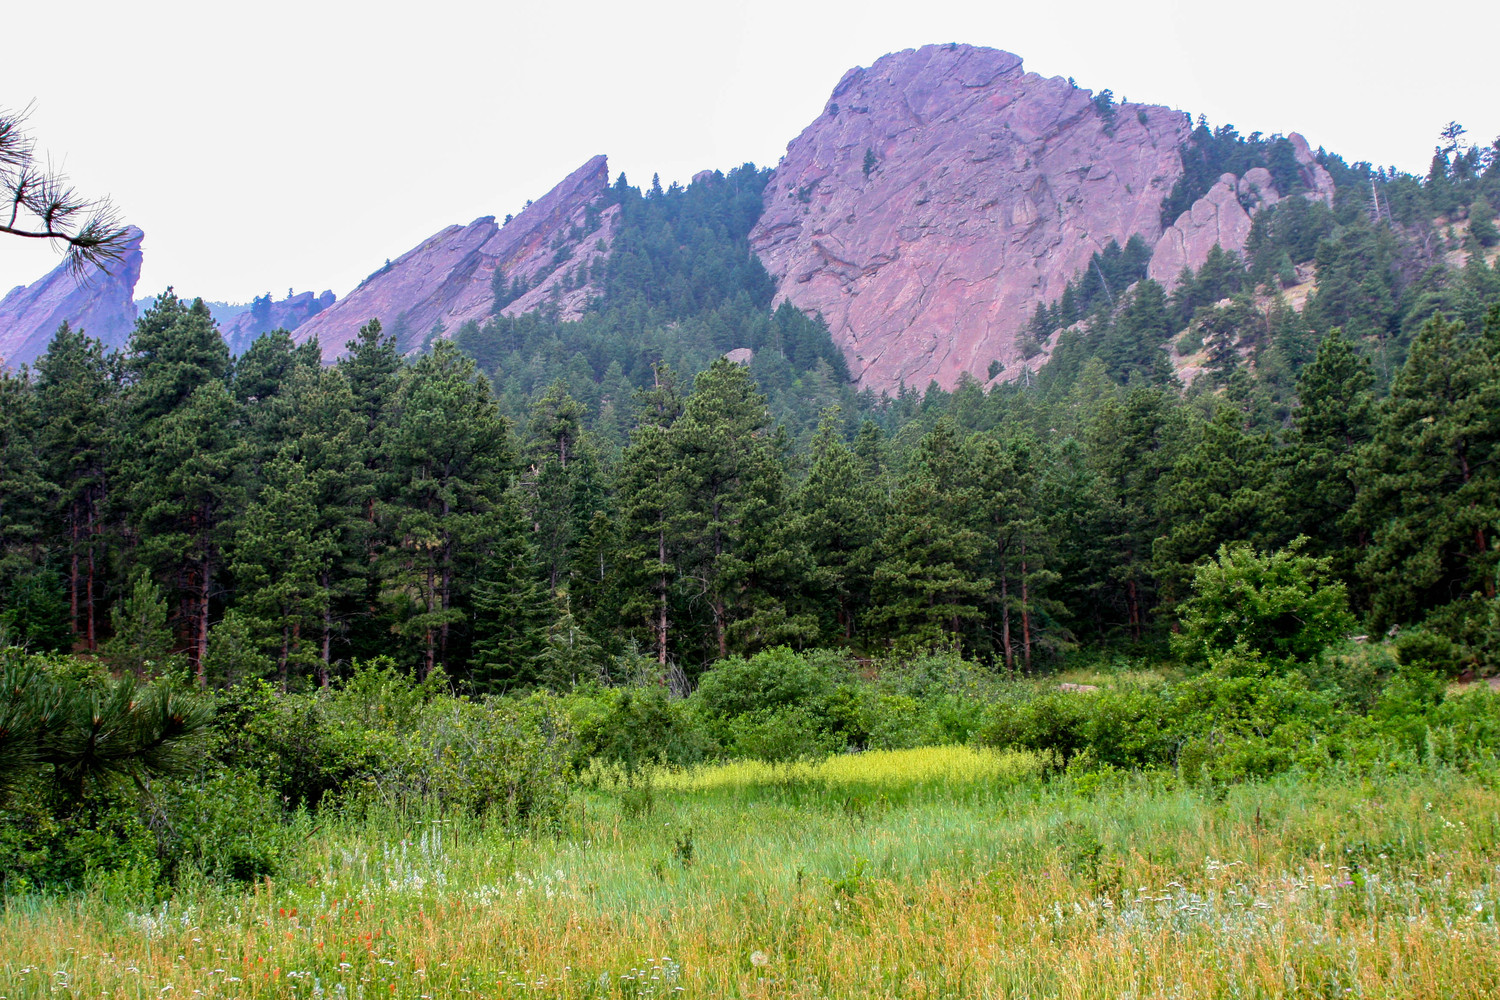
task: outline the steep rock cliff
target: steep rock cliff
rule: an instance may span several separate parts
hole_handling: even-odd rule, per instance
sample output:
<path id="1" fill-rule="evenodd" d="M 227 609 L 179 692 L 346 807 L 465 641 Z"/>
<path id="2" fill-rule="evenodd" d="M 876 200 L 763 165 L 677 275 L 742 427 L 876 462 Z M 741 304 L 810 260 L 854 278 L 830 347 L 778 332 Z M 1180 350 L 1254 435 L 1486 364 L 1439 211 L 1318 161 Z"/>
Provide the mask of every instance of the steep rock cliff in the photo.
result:
<path id="1" fill-rule="evenodd" d="M 823 316 L 860 384 L 880 391 L 936 381 L 950 387 L 964 371 L 984 379 L 992 360 L 1004 365 L 1006 379 L 1023 370 L 1019 335 L 1038 302 L 1054 300 L 1095 251 L 1139 233 L 1153 245 L 1161 235 L 1160 205 L 1183 170 L 1178 146 L 1190 132 L 1187 115 L 1161 106 L 1105 103 L 1067 81 L 1024 72 L 1020 58 L 1002 51 L 953 45 L 902 51 L 845 74 L 819 118 L 790 143 L 766 191 L 766 211 L 750 238 L 753 248 L 778 284 L 778 299 Z"/>
<path id="2" fill-rule="evenodd" d="M 132 295 L 141 271 L 143 232 L 131 226 L 124 256 L 102 269 L 88 269 L 77 273 L 65 262 L 34 284 L 16 287 L 0 301 L 0 366 L 14 367 L 31 362 L 44 353 L 55 331 L 64 321 L 113 347 L 123 346 L 132 331 L 137 314 Z"/>
<path id="3" fill-rule="evenodd" d="M 305 291 L 274 302 L 265 302 L 262 306 L 244 310 L 220 324 L 220 330 L 232 353 L 240 354 L 261 334 L 278 329 L 293 330 L 335 303 L 336 297 L 332 291 L 326 290 L 318 295 Z"/>
<path id="4" fill-rule="evenodd" d="M 397 331 L 400 350 L 415 350 L 439 323 L 447 336 L 470 320 L 483 322 L 495 306 L 494 273 L 501 268 L 507 289 L 525 290 L 503 308 L 508 315 L 544 307 L 555 308 L 562 319 L 577 318 L 593 291 L 575 276 L 608 250 L 618 213 L 617 207 L 602 205 L 609 181 L 606 157 L 597 155 L 503 226 L 485 216 L 465 226 L 449 226 L 370 276 L 347 296 L 294 330 L 295 340 L 318 339 L 325 359 L 336 357 L 369 319 L 379 318 L 387 331 Z"/>
<path id="5" fill-rule="evenodd" d="M 1226 172 L 1211 189 L 1168 227 L 1156 245 L 1148 271 L 1150 277 L 1172 290 L 1185 267 L 1196 270 L 1203 265 L 1214 245 L 1238 252 L 1245 246 L 1254 214 L 1282 200 L 1269 171 L 1262 166 L 1246 170 L 1243 178 Z M 1328 172 L 1318 163 L 1305 138 L 1296 132 L 1289 136 L 1299 166 L 1303 197 L 1332 205 L 1334 185 Z"/>

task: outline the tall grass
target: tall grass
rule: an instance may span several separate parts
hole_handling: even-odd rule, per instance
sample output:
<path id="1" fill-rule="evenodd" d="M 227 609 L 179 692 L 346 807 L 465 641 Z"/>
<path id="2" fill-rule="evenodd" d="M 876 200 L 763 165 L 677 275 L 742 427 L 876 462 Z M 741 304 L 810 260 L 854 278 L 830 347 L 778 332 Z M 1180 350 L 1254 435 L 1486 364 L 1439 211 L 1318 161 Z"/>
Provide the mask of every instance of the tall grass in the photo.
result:
<path id="1" fill-rule="evenodd" d="M 364 998 L 684 996 L 903 997 L 1487 997 L 1500 995 L 1500 935 L 1496 924 L 1500 797 L 1482 781 L 1433 770 L 1362 779 L 1285 780 L 1205 794 L 1150 777 L 1042 781 L 1036 760 L 951 749 L 860 755 L 813 765 L 711 767 L 584 793 L 560 827 L 519 838 L 471 821 L 397 815 L 326 824 L 310 837 L 290 876 L 238 890 L 187 883 L 169 900 L 144 899 L 124 880 L 105 881 L 80 898 L 11 900 L 0 918 L 0 996 Z"/>

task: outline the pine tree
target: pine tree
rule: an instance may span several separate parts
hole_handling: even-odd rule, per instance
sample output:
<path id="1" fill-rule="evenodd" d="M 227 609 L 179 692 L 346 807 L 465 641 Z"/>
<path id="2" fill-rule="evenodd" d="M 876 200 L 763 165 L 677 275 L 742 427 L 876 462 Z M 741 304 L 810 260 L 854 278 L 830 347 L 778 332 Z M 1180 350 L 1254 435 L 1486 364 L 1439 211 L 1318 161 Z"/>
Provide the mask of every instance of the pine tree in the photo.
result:
<path id="1" fill-rule="evenodd" d="M 884 499 L 878 487 L 879 479 L 838 434 L 839 414 L 836 408 L 825 411 L 812 446 L 812 467 L 792 499 L 798 520 L 797 529 L 814 567 L 808 584 L 834 627 L 823 629 L 826 636 L 853 639 L 869 600 L 869 578 L 874 558 L 874 545 L 883 513 Z"/>
<path id="2" fill-rule="evenodd" d="M 873 606 L 867 617 L 873 631 L 909 645 L 953 640 L 983 616 L 979 606 L 993 584 L 979 573 L 984 538 L 974 526 L 978 516 L 972 490 L 962 481 L 963 461 L 952 420 L 943 417 L 923 440 L 913 468 L 903 478 L 892 500 L 878 547 L 878 559 L 872 575 Z"/>
<path id="3" fill-rule="evenodd" d="M 553 592 L 565 584 L 569 574 L 573 549 L 586 530 L 595 512 L 603 508 L 604 481 L 598 459 L 590 437 L 583 429 L 587 408 L 569 394 L 564 381 L 556 379 L 532 408 L 530 453 L 525 474 L 531 489 L 531 507 L 540 558 Z"/>
<path id="4" fill-rule="evenodd" d="M 1163 346 L 1172 328 L 1165 291 L 1154 281 L 1147 280 L 1139 283 L 1127 302 L 1110 324 L 1098 352 L 1111 376 L 1122 384 L 1129 384 L 1137 378 L 1154 385 L 1167 386 L 1175 382 L 1174 372 Z"/>
<path id="5" fill-rule="evenodd" d="M 1349 520 L 1356 494 L 1355 476 L 1361 450 L 1370 439 L 1374 417 L 1373 376 L 1368 362 L 1357 354 L 1353 345 L 1337 327 L 1324 338 L 1313 361 L 1302 370 L 1297 383 L 1298 408 L 1294 415 L 1294 435 L 1284 460 L 1288 465 L 1283 506 L 1296 522 L 1291 534 L 1308 537 L 1307 550 L 1311 557 L 1333 557 L 1335 570 L 1348 579 L 1364 537 Z"/>
<path id="6" fill-rule="evenodd" d="M 581 684 L 602 679 L 603 650 L 577 622 L 564 602 L 547 633 L 546 646 L 538 658 L 540 678 L 543 684 L 556 691 L 566 692 Z"/>
<path id="7" fill-rule="evenodd" d="M 665 671 L 669 663 L 671 644 L 671 607 L 681 541 L 681 522 L 686 502 L 673 428 L 683 410 L 674 372 L 661 365 L 654 367 L 654 387 L 639 394 L 639 415 L 637 424 L 617 466 L 616 483 L 619 511 L 619 546 L 613 569 L 622 595 L 619 607 L 623 618 L 647 624 L 659 668 Z"/>
<path id="8" fill-rule="evenodd" d="M 699 592 L 710 613 L 716 656 L 728 656 L 731 625 L 745 613 L 758 584 L 756 560 L 765 552 L 769 527 L 783 495 L 785 471 L 769 434 L 770 420 L 765 397 L 759 393 L 744 367 L 721 358 L 698 376 L 681 416 L 672 429 L 683 490 L 682 530 L 684 579 Z"/>
<path id="9" fill-rule="evenodd" d="M 487 536 L 495 508 L 508 487 L 516 461 L 508 425 L 493 402 L 487 382 L 448 340 L 438 340 L 429 353 L 402 372 L 397 401 L 398 418 L 388 442 L 398 489 L 390 513 L 398 543 L 392 555 L 403 606 L 396 627 L 401 634 L 419 641 L 423 652 L 423 676 L 448 657 L 452 629 L 466 618 L 458 598 L 464 580 L 463 567 Z"/>
<path id="10" fill-rule="evenodd" d="M 964 444 L 964 479 L 973 497 L 977 516 L 976 527 L 983 539 L 980 571 L 991 584 L 985 600 L 994 610 L 989 620 L 999 619 L 1000 651 L 1007 668 L 1014 669 L 1019 648 L 1021 665 L 1028 672 L 1032 669 L 1034 651 L 1043 638 L 1043 626 L 1057 606 L 1046 593 L 1059 577 L 1048 565 L 1052 549 L 1038 460 L 1038 445 L 1027 436 L 1019 435 L 1003 441 L 984 433 L 971 438 Z M 1060 645 L 1060 631 L 1047 628 L 1049 645 Z"/>
<path id="11" fill-rule="evenodd" d="M 235 403 L 221 379 L 202 382 L 180 407 L 146 423 L 138 440 L 138 451 L 131 463 L 131 480 L 126 499 L 131 522 L 139 540 L 137 557 L 172 585 L 180 599 L 180 628 L 187 641 L 189 665 L 200 683 L 206 683 L 205 664 L 212 603 L 218 596 L 218 573 L 223 567 L 222 554 L 245 495 L 244 476 L 248 451 Z"/>
<path id="12" fill-rule="evenodd" d="M 163 417 L 182 406 L 199 387 L 211 381 L 224 381 L 230 370 L 229 352 L 207 308 L 200 299 L 187 306 L 169 287 L 137 321 L 125 357 L 129 410 L 136 428 L 150 420 Z"/>
<path id="13" fill-rule="evenodd" d="M 379 525 L 367 516 L 375 490 L 374 476 L 368 467 L 364 417 L 358 411 L 347 380 L 341 368 L 301 368 L 294 371 L 283 393 L 288 409 L 283 425 L 286 437 L 281 449 L 285 459 L 302 464 L 313 500 L 315 522 L 311 536 L 317 553 L 316 570 L 322 616 L 317 628 L 320 638 L 319 681 L 327 684 L 337 638 L 341 644 L 352 620 L 370 618 L 368 588 L 378 585 L 378 563 L 371 558 Z"/>
<path id="14" fill-rule="evenodd" d="M 1101 592 L 1103 603 L 1121 616 L 1128 635 L 1135 641 L 1143 640 L 1156 597 L 1151 569 L 1152 543 L 1161 531 L 1156 498 L 1161 481 L 1176 457 L 1176 421 L 1169 396 L 1154 388 L 1143 385 L 1133 387 L 1123 400 L 1106 399 L 1086 431 L 1088 461 L 1097 489 L 1099 557 L 1094 570 L 1107 581 Z"/>
<path id="15" fill-rule="evenodd" d="M 515 490 L 507 492 L 485 523 L 484 556 L 474 569 L 475 579 L 472 598 L 473 648 L 468 671 L 470 686 L 477 691 L 491 694 L 545 682 L 549 627 L 554 623 L 556 607 L 541 574 L 527 528 L 525 515 Z"/>
<path id="16" fill-rule="evenodd" d="M 246 426 L 254 452 L 254 461 L 257 466 L 271 460 L 291 433 L 286 424 L 291 417 L 293 405 L 288 392 L 297 372 L 321 369 L 321 357 L 316 340 L 310 340 L 299 346 L 293 343 L 288 332 L 280 329 L 261 335 L 234 361 L 230 383 L 232 393 L 244 412 Z"/>
<path id="17" fill-rule="evenodd" d="M 279 329 L 260 334 L 243 353 L 232 362 L 232 382 L 235 397 L 242 405 L 254 401 L 268 401 L 280 393 L 298 368 L 315 368 L 321 366 L 321 354 L 316 340 L 309 340 L 300 345 L 294 343 L 287 330 Z"/>
<path id="18" fill-rule="evenodd" d="M 1354 518 L 1372 537 L 1358 568 L 1370 590 L 1372 625 L 1379 630 L 1394 622 L 1414 621 L 1430 610 L 1475 593 L 1494 596 L 1496 560 L 1495 534 L 1500 515 L 1500 309 L 1491 311 L 1483 331 L 1469 332 L 1462 323 L 1435 317 L 1421 329 L 1380 413 L 1372 439 L 1362 451 L 1354 480 L 1358 488 Z"/>
<path id="19" fill-rule="evenodd" d="M 319 661 L 316 644 L 305 641 L 323 622 L 330 598 L 320 572 L 333 554 L 336 540 L 320 529 L 318 504 L 321 497 L 317 481 L 303 462 L 294 457 L 295 447 L 288 447 L 266 464 L 259 494 L 238 519 L 231 544 L 229 567 L 236 581 L 239 597 L 237 605 L 263 646 L 273 652 L 283 690 L 293 667 L 314 667 Z"/>
<path id="20" fill-rule="evenodd" d="M 1154 572 L 1163 600 L 1173 602 L 1187 598 L 1196 564 L 1227 542 L 1246 542 L 1261 548 L 1273 549 L 1280 540 L 1274 531 L 1278 516 L 1270 442 L 1265 435 L 1248 432 L 1243 410 L 1220 400 L 1209 419 L 1198 422 L 1190 430 L 1182 454 L 1155 487 L 1163 531 L 1153 545 Z"/>
<path id="21" fill-rule="evenodd" d="M 373 656 L 384 651 L 389 641 L 389 631 L 379 626 L 378 613 L 383 587 L 382 571 L 389 561 L 382 556 L 393 542 L 391 518 L 381 518 L 380 511 L 392 509 L 398 485 L 390 444 L 402 363 L 395 336 L 386 336 L 378 319 L 373 319 L 359 330 L 358 336 L 345 344 L 346 351 L 334 366 L 346 383 L 355 420 L 354 448 L 363 469 L 358 478 L 358 499 L 363 502 L 363 553 L 360 561 L 359 582 L 349 582 L 350 597 L 341 603 L 341 618 L 349 628 L 351 650 Z"/>
<path id="22" fill-rule="evenodd" d="M 63 323 L 37 364 L 37 408 L 40 425 L 40 450 L 45 463 L 45 475 L 56 492 L 57 545 L 66 555 L 71 630 L 91 651 L 98 646 L 97 606 L 103 581 L 106 550 L 104 535 L 110 469 L 115 462 L 114 449 L 119 380 L 114 359 L 105 355 L 104 345 Z"/>
<path id="23" fill-rule="evenodd" d="M 1484 196 L 1480 195 L 1473 200 L 1469 207 L 1469 235 L 1481 249 L 1488 249 L 1500 242 L 1500 228 L 1497 228 L 1495 220 L 1495 210 Z"/>
<path id="24" fill-rule="evenodd" d="M 36 392 L 28 373 L 24 369 L 19 375 L 0 370 L 0 593 L 4 593 L 41 561 L 43 536 L 42 515 L 51 502 L 55 492 L 44 476 L 44 467 L 38 449 L 38 418 Z"/>
<path id="25" fill-rule="evenodd" d="M 182 667 L 182 658 L 173 652 L 175 641 L 168 623 L 168 608 L 160 590 L 147 572 L 141 571 L 136 574 L 130 589 L 121 596 L 110 610 L 111 636 L 100 645 L 100 658 L 114 674 L 132 674 L 141 679 L 172 676 Z"/>

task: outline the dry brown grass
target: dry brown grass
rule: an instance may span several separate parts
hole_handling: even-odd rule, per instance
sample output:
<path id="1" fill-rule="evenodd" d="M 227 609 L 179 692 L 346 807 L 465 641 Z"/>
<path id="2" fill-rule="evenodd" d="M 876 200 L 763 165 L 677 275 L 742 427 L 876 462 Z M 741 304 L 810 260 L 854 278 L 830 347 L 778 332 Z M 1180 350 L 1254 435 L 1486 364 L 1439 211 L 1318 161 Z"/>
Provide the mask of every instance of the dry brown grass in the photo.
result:
<path id="1" fill-rule="evenodd" d="M 0 997 L 363 997 L 675 996 L 818 997 L 1488 997 L 1500 994 L 1496 872 L 1500 797 L 1481 783 L 1446 775 L 1398 775 L 1378 782 L 1237 787 L 1220 800 L 1136 777 L 1084 782 L 905 781 L 890 765 L 869 754 L 871 780 L 862 783 L 769 775 L 761 782 L 699 775 L 689 791 L 656 790 L 652 808 L 625 813 L 613 794 L 593 794 L 564 835 L 510 840 L 502 832 L 435 825 L 446 834 L 405 840 L 374 827 L 327 830 L 309 847 L 295 878 L 233 891 L 186 885 L 164 905 L 120 902 L 115 886 L 72 900 L 15 900 L 0 919 Z"/>

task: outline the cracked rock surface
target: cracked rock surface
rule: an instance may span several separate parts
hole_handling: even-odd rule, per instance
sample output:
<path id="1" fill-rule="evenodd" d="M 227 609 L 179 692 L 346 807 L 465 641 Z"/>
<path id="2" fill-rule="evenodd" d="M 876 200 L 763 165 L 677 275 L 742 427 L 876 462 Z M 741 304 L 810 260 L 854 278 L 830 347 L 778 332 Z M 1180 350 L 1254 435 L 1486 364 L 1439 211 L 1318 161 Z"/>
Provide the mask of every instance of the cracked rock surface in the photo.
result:
<path id="1" fill-rule="evenodd" d="M 124 347 L 134 327 L 137 311 L 132 296 L 142 268 L 142 231 L 131 226 L 122 257 L 103 268 L 74 272 L 66 261 L 34 284 L 14 288 L 0 300 L 0 369 L 33 362 L 45 352 L 53 336 L 63 321 L 114 348 Z"/>
<path id="2" fill-rule="evenodd" d="M 504 226 L 488 215 L 465 226 L 449 226 L 370 276 L 346 297 L 313 317 L 293 331 L 296 342 L 317 338 L 326 361 L 336 357 L 369 319 L 379 318 L 386 331 L 399 330 L 398 349 L 407 352 L 417 349 L 438 323 L 448 337 L 470 320 L 482 323 L 490 314 L 495 300 L 491 283 L 497 267 L 503 269 L 506 282 L 521 278 L 530 289 L 503 309 L 506 316 L 553 306 L 562 320 L 577 319 L 594 290 L 586 285 L 567 288 L 569 276 L 607 252 L 616 227 L 618 206 L 610 206 L 591 212 L 608 187 L 607 159 L 595 156 Z"/>
<path id="3" fill-rule="evenodd" d="M 931 379 L 950 388 L 965 371 L 985 381 L 992 360 L 1003 364 L 1000 380 L 1018 377 L 1025 367 L 1019 337 L 1039 302 L 1052 302 L 1097 249 L 1139 233 L 1153 246 L 1161 235 L 1160 205 L 1183 170 L 1178 147 L 1190 130 L 1186 114 L 1157 105 L 1117 104 L 1109 121 L 1096 108 L 1089 93 L 1063 80 L 1025 72 L 1020 57 L 998 50 L 955 45 L 906 50 L 846 73 L 818 118 L 790 143 L 767 188 L 764 214 L 751 236 L 752 247 L 778 284 L 778 299 L 823 316 L 861 386 L 894 392 L 901 384 L 923 389 Z"/>

